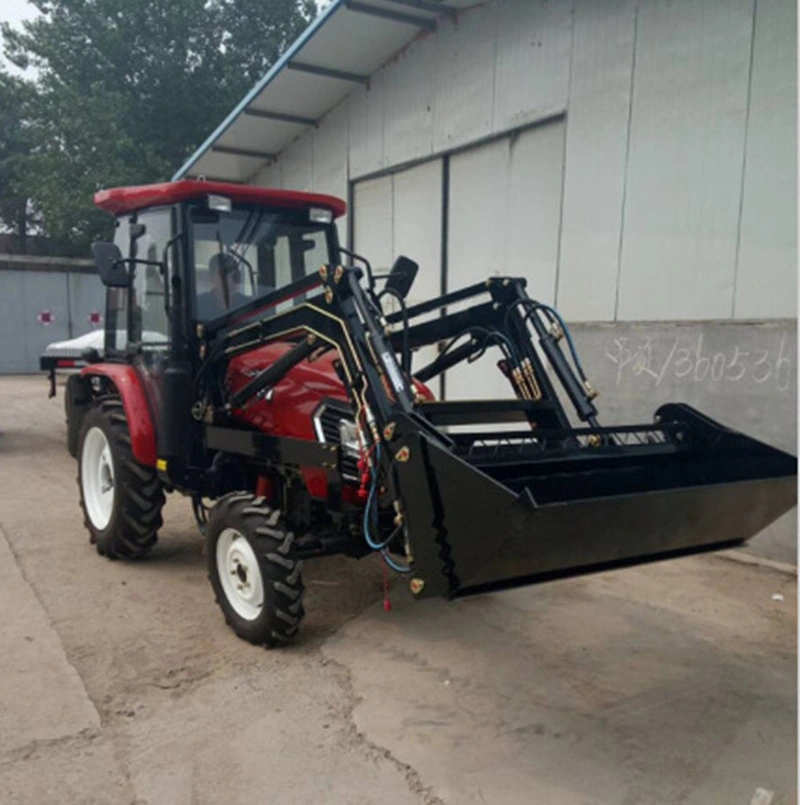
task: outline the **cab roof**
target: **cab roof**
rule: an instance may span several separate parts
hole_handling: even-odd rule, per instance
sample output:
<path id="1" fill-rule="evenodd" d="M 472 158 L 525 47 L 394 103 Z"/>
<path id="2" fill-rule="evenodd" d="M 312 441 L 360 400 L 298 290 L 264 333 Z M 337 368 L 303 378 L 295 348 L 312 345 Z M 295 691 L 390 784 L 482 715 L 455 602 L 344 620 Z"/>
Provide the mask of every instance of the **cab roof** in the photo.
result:
<path id="1" fill-rule="evenodd" d="M 228 197 L 235 203 L 255 204 L 267 207 L 298 209 L 313 207 L 322 207 L 330 210 L 335 218 L 342 216 L 346 211 L 346 203 L 337 197 L 321 194 L 261 187 L 225 182 L 198 180 L 180 180 L 172 182 L 101 190 L 94 195 L 94 205 L 107 212 L 116 215 L 129 213 L 146 208 L 171 204 L 194 199 L 201 199 L 210 194 Z"/>

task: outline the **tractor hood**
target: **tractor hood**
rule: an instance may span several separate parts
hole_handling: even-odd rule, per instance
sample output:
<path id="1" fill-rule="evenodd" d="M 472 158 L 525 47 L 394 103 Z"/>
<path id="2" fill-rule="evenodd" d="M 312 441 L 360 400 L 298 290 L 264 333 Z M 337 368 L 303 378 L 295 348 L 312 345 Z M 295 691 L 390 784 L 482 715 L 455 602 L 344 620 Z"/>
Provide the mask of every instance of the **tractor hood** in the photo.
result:
<path id="1" fill-rule="evenodd" d="M 256 396 L 235 412 L 235 418 L 262 431 L 268 431 L 273 435 L 316 440 L 312 418 L 313 413 L 323 399 L 334 399 L 347 403 L 347 395 L 333 365 L 338 355 L 335 351 L 330 351 L 318 358 L 304 361 L 289 371 L 283 379 L 276 384 L 269 394 Z M 272 343 L 236 357 L 230 362 L 227 375 L 227 384 L 231 393 L 236 392 L 292 348 L 295 344 L 287 341 Z"/>
<path id="2" fill-rule="evenodd" d="M 234 411 L 235 417 L 241 422 L 273 435 L 312 440 L 317 439 L 313 423 L 313 414 L 323 400 L 336 400 L 348 404 L 347 393 L 333 366 L 339 354 L 332 349 L 319 357 L 303 361 L 292 369 L 266 394 L 259 395 Z M 260 372 L 271 365 L 296 345 L 292 342 L 282 341 L 272 343 L 235 357 L 230 362 L 226 379 L 229 392 L 234 393 L 245 386 Z M 433 402 L 434 396 L 428 387 L 414 379 L 414 388 L 423 399 Z"/>

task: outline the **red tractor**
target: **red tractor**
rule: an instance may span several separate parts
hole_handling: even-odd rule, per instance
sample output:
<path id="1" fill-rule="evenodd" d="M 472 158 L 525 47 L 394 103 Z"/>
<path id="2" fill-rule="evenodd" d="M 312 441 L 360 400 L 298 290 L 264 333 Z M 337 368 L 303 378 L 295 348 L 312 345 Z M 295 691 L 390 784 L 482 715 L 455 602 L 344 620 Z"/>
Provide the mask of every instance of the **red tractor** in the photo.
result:
<path id="1" fill-rule="evenodd" d="M 203 181 L 181 182 L 101 191 L 94 200 L 117 219 L 115 242 L 92 245 L 97 267 L 107 290 L 104 349 L 84 352 L 85 367 L 67 382 L 68 449 L 78 458 L 81 503 L 92 543 L 107 558 L 139 559 L 155 546 L 166 492 L 178 491 L 190 497 L 207 542 L 209 576 L 227 621 L 241 638 L 272 646 L 292 639 L 303 616 L 302 559 L 339 553 L 358 558 L 377 551 L 391 568 L 407 576 L 414 596 L 457 596 L 741 543 L 795 504 L 795 458 L 726 428 L 683 404 L 662 405 L 651 424 L 609 428 L 599 425 L 593 395 L 568 330 L 555 309 L 527 297 L 522 279 L 495 278 L 414 306 L 404 303 L 418 266 L 401 257 L 389 273 L 377 278 L 366 261 L 339 245 L 334 221 L 346 208 L 334 197 Z M 509 385 L 509 399 L 437 402 L 425 382 L 491 349 Z M 429 364 L 412 368 L 412 360 L 429 344 L 440 348 Z M 572 404 L 579 425 L 571 424 L 555 384 Z"/>

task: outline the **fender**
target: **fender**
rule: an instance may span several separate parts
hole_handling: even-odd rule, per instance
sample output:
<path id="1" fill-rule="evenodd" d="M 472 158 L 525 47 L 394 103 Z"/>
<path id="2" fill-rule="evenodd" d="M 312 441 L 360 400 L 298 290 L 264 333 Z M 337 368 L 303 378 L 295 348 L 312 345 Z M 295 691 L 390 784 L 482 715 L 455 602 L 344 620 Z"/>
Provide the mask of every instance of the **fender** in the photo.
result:
<path id="1" fill-rule="evenodd" d="M 155 432 L 150 411 L 144 391 L 137 373 L 132 366 L 119 364 L 94 364 L 81 369 L 81 376 L 87 378 L 98 376 L 107 378 L 113 383 L 121 398 L 128 424 L 133 455 L 140 464 L 155 467 L 157 456 Z"/>

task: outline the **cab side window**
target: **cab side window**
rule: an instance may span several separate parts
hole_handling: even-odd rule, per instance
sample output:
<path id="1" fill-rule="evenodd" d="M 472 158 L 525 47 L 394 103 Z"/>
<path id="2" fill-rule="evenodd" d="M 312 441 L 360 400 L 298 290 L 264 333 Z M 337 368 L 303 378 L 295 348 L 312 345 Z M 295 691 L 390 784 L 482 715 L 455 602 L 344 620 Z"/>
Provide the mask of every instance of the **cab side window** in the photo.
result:
<path id="1" fill-rule="evenodd" d="M 105 343 L 106 351 L 124 350 L 128 342 L 128 323 L 129 289 L 125 288 L 109 288 L 107 292 L 107 304 L 105 322 Z M 124 217 L 118 219 L 113 241 L 124 257 L 128 257 L 130 223 L 128 218 Z"/>
<path id="2" fill-rule="evenodd" d="M 128 266 L 134 278 L 129 288 L 110 288 L 108 294 L 106 325 L 106 349 L 122 351 L 130 343 L 163 348 L 169 344 L 168 314 L 166 309 L 167 295 L 166 291 L 172 267 L 168 262 L 164 271 L 157 265 L 135 264 Z M 124 258 L 137 258 L 155 263 L 165 259 L 165 247 L 171 237 L 171 216 L 169 207 L 147 211 L 136 216 L 128 216 L 118 219 L 114 240 Z M 130 236 L 132 224 L 143 225 L 144 232 L 131 244 Z"/>
<path id="3" fill-rule="evenodd" d="M 140 264 L 135 266 L 135 276 L 133 286 L 132 312 L 133 314 L 131 339 L 141 343 L 146 346 L 167 345 L 169 341 L 166 287 L 170 266 L 165 267 L 166 276 L 158 266 Z M 140 214 L 137 221 L 145 227 L 144 234 L 135 241 L 136 258 L 160 263 L 164 258 L 164 250 L 170 238 L 171 226 L 169 209 L 161 209 Z"/>

